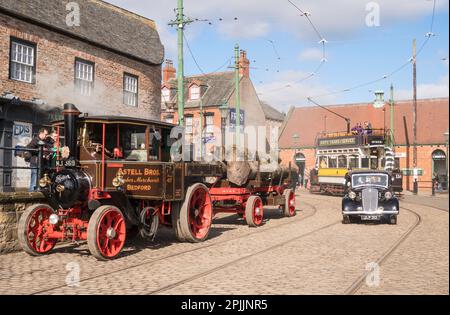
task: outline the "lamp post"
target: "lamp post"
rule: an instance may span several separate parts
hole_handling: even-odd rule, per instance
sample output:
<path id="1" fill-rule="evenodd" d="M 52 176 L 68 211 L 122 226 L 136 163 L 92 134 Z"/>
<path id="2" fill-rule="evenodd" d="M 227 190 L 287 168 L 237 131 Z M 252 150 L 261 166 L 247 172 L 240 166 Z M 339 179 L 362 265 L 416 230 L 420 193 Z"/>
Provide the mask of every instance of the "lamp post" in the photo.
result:
<path id="1" fill-rule="evenodd" d="M 293 142 L 294 146 L 294 158 L 295 160 L 295 156 L 297 153 L 297 149 L 300 137 L 298 133 L 296 133 L 292 135 Z"/>
<path id="2" fill-rule="evenodd" d="M 449 160 L 448 156 L 449 152 L 449 131 L 447 130 L 444 134 L 445 141 L 446 147 L 446 188 L 448 192 L 449 188 L 448 190 L 449 187 Z"/>
<path id="3" fill-rule="evenodd" d="M 224 103 L 219 108 L 221 115 L 221 129 L 222 149 L 222 161 L 225 161 L 225 134 L 226 124 L 229 113 L 229 109 L 228 105 Z"/>

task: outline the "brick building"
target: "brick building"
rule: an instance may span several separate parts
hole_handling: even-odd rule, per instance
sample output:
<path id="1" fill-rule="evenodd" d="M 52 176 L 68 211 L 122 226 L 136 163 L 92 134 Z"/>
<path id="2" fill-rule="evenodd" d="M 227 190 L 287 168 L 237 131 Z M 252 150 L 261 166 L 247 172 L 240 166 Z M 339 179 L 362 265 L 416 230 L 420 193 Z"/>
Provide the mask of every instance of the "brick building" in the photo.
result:
<path id="1" fill-rule="evenodd" d="M 185 122 L 188 140 L 192 135 L 200 134 L 200 129 L 204 130 L 205 152 L 209 152 L 214 145 L 221 141 L 222 119 L 220 109 L 221 105 L 227 105 L 230 111 L 226 121 L 226 126 L 234 127 L 236 120 L 236 104 L 235 71 L 227 71 L 201 75 L 189 76 L 185 78 Z M 241 51 L 239 62 L 240 79 L 241 127 L 253 126 L 262 128 L 266 138 L 266 148 L 271 139 L 278 143 L 278 137 L 274 136 L 283 122 L 284 115 L 271 106 L 260 101 L 250 77 L 250 64 L 245 51 Z M 178 119 L 177 104 L 177 88 L 176 71 L 171 61 L 167 61 L 163 69 L 162 98 L 162 105 L 161 120 L 177 124 Z"/>
<path id="2" fill-rule="evenodd" d="M 163 60 L 164 52 L 154 21 L 99 0 L 79 0 L 75 2 L 54 0 L 36 0 L 30 1 L 0 0 L 0 146 L 25 145 L 40 127 L 59 117 L 62 104 L 69 102 L 76 104 L 81 111 L 90 114 L 123 115 L 159 119 L 160 115 L 160 99 L 161 65 Z M 0 170 L 0 190 L 9 190 L 13 187 L 24 186 L 27 179 L 15 172 Z M 16 166 L 25 163 L 9 152 L 0 152 L 0 164 Z"/>
<path id="3" fill-rule="evenodd" d="M 321 132 L 345 131 L 347 123 L 342 119 L 318 107 L 301 107 L 299 108 L 291 108 L 282 129 L 279 142 L 281 151 L 280 155 L 282 163 L 286 165 L 291 162 L 301 169 L 307 177 L 310 170 L 315 167 L 315 148 L 317 135 Z M 446 159 L 447 149 L 444 133 L 448 132 L 449 98 L 444 98 L 418 100 L 417 121 L 417 167 L 423 171 L 419 179 L 419 188 L 431 188 L 431 180 L 434 172 L 438 174 L 442 186 L 446 186 Z M 407 174 L 407 170 L 413 168 L 413 104 L 411 100 L 395 102 L 394 111 L 394 127 L 395 149 L 398 166 Z M 375 129 L 389 128 L 390 122 L 390 110 L 388 105 L 381 109 L 376 109 L 369 103 L 327 106 L 338 114 L 351 119 L 352 125 L 361 122 L 369 121 Z M 413 186 L 413 176 L 405 176 L 403 188 L 411 190 Z"/>

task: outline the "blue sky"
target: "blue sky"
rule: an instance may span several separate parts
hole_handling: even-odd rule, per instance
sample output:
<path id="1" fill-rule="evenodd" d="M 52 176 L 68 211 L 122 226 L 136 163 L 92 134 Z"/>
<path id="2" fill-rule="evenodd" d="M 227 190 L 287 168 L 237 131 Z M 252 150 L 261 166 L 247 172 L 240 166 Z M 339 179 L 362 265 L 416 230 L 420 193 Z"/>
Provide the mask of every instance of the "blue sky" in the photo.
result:
<path id="1" fill-rule="evenodd" d="M 185 0 L 185 14 L 192 18 L 212 20 L 212 25 L 206 22 L 196 22 L 186 27 L 186 36 L 194 55 L 204 72 L 213 72 L 230 60 L 236 43 L 246 50 L 252 66 L 251 76 L 260 98 L 285 111 L 291 106 L 303 106 L 308 104 L 306 97 L 314 97 L 315 101 L 324 104 L 367 102 L 374 98 L 373 91 L 380 89 L 388 92 L 390 84 L 394 84 L 397 99 L 407 99 L 412 97 L 412 68 L 410 64 L 391 77 L 371 85 L 332 95 L 319 96 L 351 87 L 383 77 L 408 61 L 412 55 L 412 40 L 416 37 L 419 48 L 426 38 L 426 33 L 430 31 L 432 18 L 433 0 L 380 0 L 376 1 L 354 0 L 290 0 L 302 10 L 310 13 L 310 18 L 320 35 L 328 41 L 325 47 L 325 56 L 327 60 L 313 77 L 305 80 L 318 66 L 322 57 L 320 38 L 303 15 L 286 0 Z M 448 96 L 449 75 L 448 56 L 449 45 L 448 38 L 449 19 L 448 10 L 448 0 L 437 0 L 433 31 L 435 35 L 431 37 L 417 59 L 419 98 Z M 175 16 L 176 0 L 143 1 L 133 0 L 109 0 L 109 2 L 155 20 L 166 49 L 166 58 L 176 60 L 176 31 L 166 24 Z M 186 75 L 201 73 L 186 48 L 185 53 Z M 377 13 L 379 7 L 379 26 L 369 27 L 366 23 L 367 14 Z M 221 70 L 228 70 L 226 65 Z"/>

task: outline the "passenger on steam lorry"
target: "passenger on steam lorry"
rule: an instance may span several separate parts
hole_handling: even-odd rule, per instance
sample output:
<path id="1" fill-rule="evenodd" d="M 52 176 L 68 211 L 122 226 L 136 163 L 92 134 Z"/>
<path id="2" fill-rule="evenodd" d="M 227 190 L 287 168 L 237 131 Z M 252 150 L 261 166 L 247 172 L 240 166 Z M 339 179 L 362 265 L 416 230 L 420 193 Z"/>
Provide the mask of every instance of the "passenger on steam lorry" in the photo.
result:
<path id="1" fill-rule="evenodd" d="M 32 192 L 37 190 L 36 183 L 37 183 L 38 169 L 39 164 L 38 157 L 38 151 L 25 151 L 23 155 L 25 162 L 30 163 L 31 173 L 29 191 Z M 26 148 L 35 150 L 39 149 L 40 142 L 43 146 L 48 136 L 48 130 L 45 128 L 41 128 L 38 133 L 30 142 L 26 147 Z"/>
<path id="2" fill-rule="evenodd" d="M 263 166 L 248 170 L 247 178 L 240 178 L 244 181 L 240 186 L 231 184 L 229 180 L 230 164 L 183 161 L 173 161 L 171 145 L 179 139 L 171 139 L 171 129 L 179 127 L 167 123 L 134 118 L 107 116 L 83 116 L 73 104 L 64 104 L 64 121 L 55 122 L 54 127 L 58 134 L 64 133 L 64 144 L 58 138 L 47 145 L 53 145 L 50 155 L 56 153 L 56 167 L 42 170 L 43 177 L 39 179 L 39 188 L 46 198 L 47 203 L 29 206 L 18 221 L 18 237 L 20 245 L 29 255 L 40 255 L 49 253 L 58 241 L 69 240 L 75 242 L 86 239 L 91 254 L 101 261 L 116 258 L 123 249 L 128 234 L 136 229 L 142 237 L 154 239 L 159 225 L 171 226 L 178 241 L 198 243 L 206 240 L 210 231 L 214 213 L 223 211 L 243 214 L 249 226 L 259 226 L 262 222 L 264 205 L 276 205 L 283 209 L 286 216 L 295 216 L 295 193 L 289 189 L 291 174 L 281 168 L 265 173 L 260 170 Z M 45 140 L 47 133 L 43 130 L 38 139 Z"/>

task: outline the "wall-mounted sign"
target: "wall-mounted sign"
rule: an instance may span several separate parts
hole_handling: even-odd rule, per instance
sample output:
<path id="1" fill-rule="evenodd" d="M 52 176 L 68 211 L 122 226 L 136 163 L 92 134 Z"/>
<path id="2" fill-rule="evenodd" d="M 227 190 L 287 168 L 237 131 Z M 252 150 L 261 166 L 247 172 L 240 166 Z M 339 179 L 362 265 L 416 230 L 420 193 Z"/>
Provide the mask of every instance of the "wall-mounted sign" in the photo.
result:
<path id="1" fill-rule="evenodd" d="M 230 111 L 230 131 L 234 131 L 236 126 L 237 120 L 237 115 L 236 110 L 235 108 L 231 108 Z M 245 125 L 245 111 L 241 109 L 240 112 L 240 126 L 241 130 L 243 130 Z"/>
<path id="2" fill-rule="evenodd" d="M 357 141 L 356 137 L 343 137 L 339 138 L 335 138 L 319 139 L 318 144 L 319 147 L 324 147 L 341 146 L 356 145 Z"/>
<path id="3" fill-rule="evenodd" d="M 423 169 L 418 168 L 414 169 L 407 169 L 405 168 L 401 170 L 403 175 L 406 176 L 423 176 Z"/>

